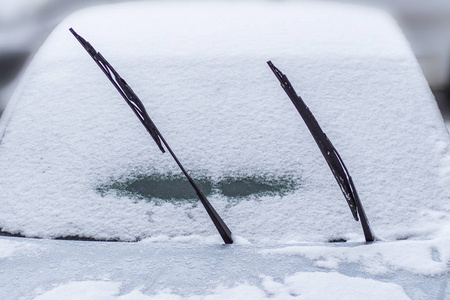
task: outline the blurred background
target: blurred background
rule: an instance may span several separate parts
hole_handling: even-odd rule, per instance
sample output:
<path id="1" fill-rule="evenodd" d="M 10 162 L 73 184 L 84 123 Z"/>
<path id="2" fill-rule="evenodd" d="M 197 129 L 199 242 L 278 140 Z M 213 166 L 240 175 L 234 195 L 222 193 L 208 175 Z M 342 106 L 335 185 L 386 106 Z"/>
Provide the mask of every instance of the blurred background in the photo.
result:
<path id="1" fill-rule="evenodd" d="M 0 117 L 17 84 L 21 74 L 35 53 L 55 26 L 68 15 L 76 10 L 95 5 L 110 3 L 127 2 L 132 0 L 0 0 Z M 450 0 L 330 0 L 337 2 L 343 2 L 376 7 L 386 10 L 396 19 L 410 43 L 440 107 L 443 116 L 448 127 L 450 127 Z"/>

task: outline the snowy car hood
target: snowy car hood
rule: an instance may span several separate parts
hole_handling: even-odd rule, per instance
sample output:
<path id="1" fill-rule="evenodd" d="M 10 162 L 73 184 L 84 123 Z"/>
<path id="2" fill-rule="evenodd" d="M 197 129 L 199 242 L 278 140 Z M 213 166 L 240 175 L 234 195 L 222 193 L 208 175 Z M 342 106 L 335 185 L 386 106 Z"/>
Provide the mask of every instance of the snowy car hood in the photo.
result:
<path id="1" fill-rule="evenodd" d="M 103 299 L 305 299 L 448 299 L 449 293 L 448 252 L 450 240 L 380 242 L 368 245 L 360 243 L 309 244 L 275 245 L 218 245 L 205 242 L 203 238 L 193 238 L 197 243 L 183 239 L 161 242 L 116 243 L 42 240 L 29 240 L 0 237 L 0 261 L 2 265 L 0 296 L 4 299 L 67 299 L 98 300 Z"/>

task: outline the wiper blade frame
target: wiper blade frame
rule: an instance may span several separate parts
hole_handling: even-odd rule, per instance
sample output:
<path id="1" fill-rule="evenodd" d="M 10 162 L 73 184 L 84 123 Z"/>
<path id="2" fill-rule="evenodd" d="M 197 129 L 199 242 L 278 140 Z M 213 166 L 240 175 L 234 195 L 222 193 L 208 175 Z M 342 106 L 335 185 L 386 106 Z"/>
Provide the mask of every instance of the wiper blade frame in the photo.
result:
<path id="1" fill-rule="evenodd" d="M 374 236 L 372 232 L 366 215 L 358 195 L 352 179 L 348 171 L 339 154 L 319 125 L 312 113 L 302 99 L 295 91 L 292 85 L 289 81 L 286 75 L 282 73 L 279 69 L 275 67 L 271 61 L 268 61 L 267 63 L 279 81 L 282 87 L 294 105 L 306 124 L 313 137 L 332 172 L 345 198 L 353 216 L 356 221 L 360 219 L 366 241 L 370 242 L 374 241 Z"/>

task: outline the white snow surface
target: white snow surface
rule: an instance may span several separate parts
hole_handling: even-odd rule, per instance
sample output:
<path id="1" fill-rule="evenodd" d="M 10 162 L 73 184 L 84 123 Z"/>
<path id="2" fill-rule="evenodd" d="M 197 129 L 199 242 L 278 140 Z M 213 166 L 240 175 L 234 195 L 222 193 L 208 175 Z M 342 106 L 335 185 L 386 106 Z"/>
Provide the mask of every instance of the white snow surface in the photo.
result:
<path id="1" fill-rule="evenodd" d="M 115 299 L 119 300 L 134 299 L 150 300 L 163 299 L 177 300 L 181 299 L 198 300 L 203 299 L 207 300 L 250 299 L 296 299 L 303 300 L 312 299 L 323 300 L 330 299 L 331 294 L 335 299 L 347 299 L 351 300 L 364 299 L 368 300 L 389 299 L 410 299 L 399 285 L 379 282 L 371 279 L 354 278 L 335 273 L 305 272 L 299 272 L 286 278 L 282 283 L 275 281 L 270 277 L 263 277 L 263 288 L 247 284 L 241 284 L 231 288 L 219 287 L 212 293 L 208 295 L 182 296 L 173 293 L 169 290 L 162 291 L 155 295 L 146 295 L 137 289 L 120 296 L 120 283 L 104 281 L 93 281 L 71 282 L 57 287 L 35 298 L 35 300 L 54 300 L 67 299 L 103 300 Z"/>
<path id="2" fill-rule="evenodd" d="M 148 243 L 143 241 L 135 243 L 123 243 L 72 241 L 61 241 L 45 239 L 30 239 L 25 242 L 20 238 L 0 237 L 0 249 L 16 248 L 16 252 L 0 256 L 0 299 L 210 299 L 415 299 L 429 299 L 446 300 L 450 296 L 448 264 L 449 260 L 449 239 L 426 241 L 404 241 L 378 242 L 373 244 L 353 243 L 338 244 L 322 243 L 304 243 L 287 246 L 273 245 L 229 245 L 182 243 Z"/>
<path id="3" fill-rule="evenodd" d="M 148 201 L 111 192 L 99 193 L 98 187 L 139 175 L 167 175 L 180 173 L 169 153 L 162 154 L 124 101 L 68 29 L 72 27 L 102 53 L 141 98 L 154 122 L 193 178 L 207 178 L 214 183 L 228 177 L 260 177 L 276 180 L 288 178 L 296 183 L 296 188 L 287 194 L 255 196 L 231 200 L 217 192 L 207 196 L 232 231 L 243 242 L 257 243 L 320 242 L 341 238 L 353 241 L 363 241 L 361 225 L 353 220 L 341 191 L 303 121 L 266 64 L 269 59 L 287 75 L 339 152 L 351 174 L 375 234 L 385 240 L 439 238 L 450 231 L 449 198 L 450 164 L 448 133 L 429 88 L 405 38 L 391 17 L 378 10 L 326 3 L 277 3 L 269 2 L 229 3 L 188 3 L 137 2 L 91 8 L 73 14 L 57 27 L 36 55 L 0 122 L 0 229 L 32 237 L 82 236 L 103 239 L 133 240 L 147 238 L 176 241 L 191 235 L 208 239 L 217 233 L 201 204 Z"/>
<path id="4" fill-rule="evenodd" d="M 40 250 L 42 249 L 42 248 L 34 244 L 21 241 L 0 240 L 0 259 L 8 258 L 12 256 L 22 256 L 27 255 L 34 254 Z"/>

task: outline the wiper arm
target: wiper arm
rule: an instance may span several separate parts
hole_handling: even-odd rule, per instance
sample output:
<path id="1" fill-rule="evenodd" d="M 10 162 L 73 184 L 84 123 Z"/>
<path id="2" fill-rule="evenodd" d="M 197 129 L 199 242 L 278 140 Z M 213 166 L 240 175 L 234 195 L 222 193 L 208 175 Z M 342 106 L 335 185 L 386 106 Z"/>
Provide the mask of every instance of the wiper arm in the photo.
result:
<path id="1" fill-rule="evenodd" d="M 358 221 L 358 216 L 361 221 L 366 241 L 371 242 L 375 240 L 364 210 L 351 177 L 339 154 L 319 125 L 317 121 L 309 109 L 300 96 L 298 96 L 285 74 L 275 67 L 271 61 L 266 62 L 280 82 L 282 87 L 291 100 L 303 119 L 317 144 L 321 152 L 328 164 L 348 204 L 352 214 L 355 220 Z"/>
<path id="2" fill-rule="evenodd" d="M 206 197 L 194 181 L 188 174 L 155 125 L 148 115 L 144 106 L 138 97 L 125 81 L 99 52 L 96 51 L 94 47 L 71 28 L 70 27 L 70 32 L 75 36 L 80 43 L 90 55 L 121 95 L 136 115 L 147 130 L 159 148 L 164 153 L 165 151 L 163 145 L 169 152 L 195 191 L 220 234 L 226 244 L 233 244 L 232 233 L 213 207 Z"/>

